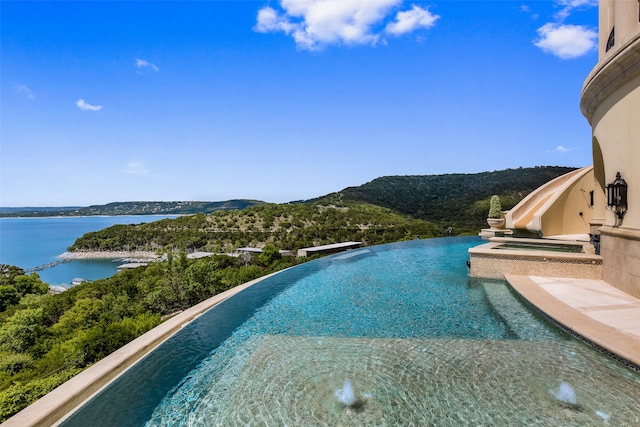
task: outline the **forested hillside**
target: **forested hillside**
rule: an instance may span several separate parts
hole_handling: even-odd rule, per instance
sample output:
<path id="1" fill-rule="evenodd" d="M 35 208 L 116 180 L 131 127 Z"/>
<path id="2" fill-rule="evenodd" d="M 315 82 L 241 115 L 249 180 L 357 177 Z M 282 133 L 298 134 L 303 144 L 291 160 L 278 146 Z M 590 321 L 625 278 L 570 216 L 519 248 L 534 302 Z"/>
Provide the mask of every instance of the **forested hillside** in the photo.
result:
<path id="1" fill-rule="evenodd" d="M 347 241 L 362 241 L 368 245 L 398 241 L 405 239 L 434 237 L 442 234 L 438 227 L 423 220 L 419 220 L 395 213 L 388 209 L 360 202 L 351 202 L 335 205 L 330 197 L 313 203 L 281 204 L 265 204 L 235 211 L 218 211 L 208 215 L 200 214 L 136 225 L 116 225 L 100 231 L 85 234 L 70 247 L 69 251 L 114 251 L 118 250 L 155 251 L 180 250 L 192 251 L 227 252 L 246 246 L 260 247 L 266 244 L 272 244 L 280 249 L 296 250 L 305 247 Z"/>
<path id="2" fill-rule="evenodd" d="M 546 167 L 522 168 L 472 174 L 456 174 L 382 177 L 360 186 L 347 188 L 338 193 L 345 200 L 357 200 L 388 208 L 415 218 L 426 220 L 444 227 L 453 227 L 456 233 L 477 230 L 487 226 L 485 222 L 490 197 L 495 194 L 500 196 L 503 210 L 510 209 L 529 193 L 547 182 L 577 168 L 548 166 Z"/>
<path id="3" fill-rule="evenodd" d="M 475 234 L 485 226 L 490 197 L 494 194 L 500 195 L 503 209 L 509 209 L 537 187 L 575 168 L 565 167 L 538 167 L 469 174 L 382 177 L 358 187 L 353 187 L 310 201 L 286 204 L 262 204 L 238 210 L 219 210 L 208 215 L 200 214 L 139 225 L 118 225 L 82 236 L 68 249 L 72 251 L 104 251 L 127 250 L 162 251 L 171 250 L 228 252 L 239 247 L 272 244 L 281 249 L 295 250 L 304 247 L 350 240 L 372 245 L 413 238 L 425 238 L 448 235 Z"/>

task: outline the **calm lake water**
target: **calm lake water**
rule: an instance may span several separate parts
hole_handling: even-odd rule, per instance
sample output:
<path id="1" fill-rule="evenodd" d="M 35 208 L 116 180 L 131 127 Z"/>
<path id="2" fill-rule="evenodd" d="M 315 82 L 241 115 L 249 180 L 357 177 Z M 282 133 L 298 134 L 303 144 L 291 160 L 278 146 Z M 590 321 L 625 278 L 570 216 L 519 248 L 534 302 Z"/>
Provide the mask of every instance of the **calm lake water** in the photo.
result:
<path id="1" fill-rule="evenodd" d="M 0 218 L 0 264 L 14 265 L 24 269 L 28 269 L 59 261 L 58 256 L 65 252 L 73 242 L 87 232 L 96 231 L 117 224 L 134 224 L 156 221 L 165 218 L 174 218 L 177 216 L 94 216 L 92 217 L 57 217 L 35 218 Z M 109 260 L 77 260 L 42 270 L 37 272 L 43 280 L 51 285 L 68 287 L 74 278 L 84 278 L 90 280 L 95 280 L 108 277 L 116 273 L 117 264 Z"/>

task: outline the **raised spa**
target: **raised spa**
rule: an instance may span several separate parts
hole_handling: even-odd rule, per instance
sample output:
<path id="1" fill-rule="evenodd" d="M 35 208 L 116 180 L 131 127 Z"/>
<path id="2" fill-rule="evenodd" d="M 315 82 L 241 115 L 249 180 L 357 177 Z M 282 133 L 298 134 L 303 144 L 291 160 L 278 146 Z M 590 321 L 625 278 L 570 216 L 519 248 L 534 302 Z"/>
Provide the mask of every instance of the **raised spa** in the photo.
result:
<path id="1" fill-rule="evenodd" d="M 503 243 L 493 246 L 493 249 L 504 250 L 514 250 L 537 251 L 565 252 L 566 253 L 584 253 L 582 246 L 572 245 L 566 245 L 545 243 L 531 244 L 523 244 L 510 242 L 508 243 Z"/>

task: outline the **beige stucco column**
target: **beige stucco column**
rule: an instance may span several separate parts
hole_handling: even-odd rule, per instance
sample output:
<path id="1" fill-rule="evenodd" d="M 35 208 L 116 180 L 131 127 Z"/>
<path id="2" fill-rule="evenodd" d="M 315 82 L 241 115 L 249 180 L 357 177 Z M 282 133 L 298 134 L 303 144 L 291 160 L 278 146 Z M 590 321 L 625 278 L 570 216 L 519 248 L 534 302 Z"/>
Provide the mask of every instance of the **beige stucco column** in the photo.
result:
<path id="1" fill-rule="evenodd" d="M 625 45 L 634 34 L 638 31 L 639 19 L 639 2 L 636 0 L 617 0 L 614 5 L 615 21 L 615 33 L 616 45 L 621 46 Z"/>
<path id="2" fill-rule="evenodd" d="M 615 7 L 614 0 L 600 0 L 599 5 L 599 34 L 598 55 L 599 59 L 603 58 L 606 53 L 606 45 L 610 33 L 615 24 Z"/>
<path id="3" fill-rule="evenodd" d="M 597 229 L 600 224 L 602 265 L 602 279 L 630 294 L 640 298 L 640 55 L 640 40 L 639 5 L 636 0 L 600 0 L 599 23 L 599 61 L 585 81 L 581 98 L 581 110 L 592 126 L 594 171 L 594 216 L 591 222 L 591 230 Z M 606 206 L 606 185 L 614 181 L 618 171 L 628 185 L 627 212 L 620 220 Z M 615 26 L 615 45 L 606 53 L 606 46 L 611 30 Z"/>

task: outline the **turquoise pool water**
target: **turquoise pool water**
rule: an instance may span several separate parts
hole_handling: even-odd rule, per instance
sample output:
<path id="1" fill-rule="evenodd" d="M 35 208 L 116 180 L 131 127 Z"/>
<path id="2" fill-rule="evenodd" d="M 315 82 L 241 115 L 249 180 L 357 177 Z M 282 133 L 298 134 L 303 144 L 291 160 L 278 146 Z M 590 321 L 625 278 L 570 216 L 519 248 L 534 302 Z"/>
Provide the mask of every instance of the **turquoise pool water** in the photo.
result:
<path id="1" fill-rule="evenodd" d="M 519 250 L 548 251 L 556 252 L 577 253 L 584 253 L 582 246 L 570 245 L 562 245 L 546 243 L 539 243 L 533 244 L 519 243 L 510 242 L 494 246 L 494 249 L 504 249 L 508 250 L 515 249 Z"/>
<path id="2" fill-rule="evenodd" d="M 640 376 L 546 323 L 515 297 L 504 282 L 468 279 L 466 263 L 468 248 L 482 242 L 476 238 L 443 238 L 369 247 L 313 261 L 266 279 L 212 308 L 138 363 L 64 422 L 63 426 L 221 426 L 276 425 L 314 426 L 335 425 L 371 426 L 424 425 L 629 425 L 640 422 Z M 347 379 L 352 384 L 356 403 L 346 407 L 336 395 Z"/>

